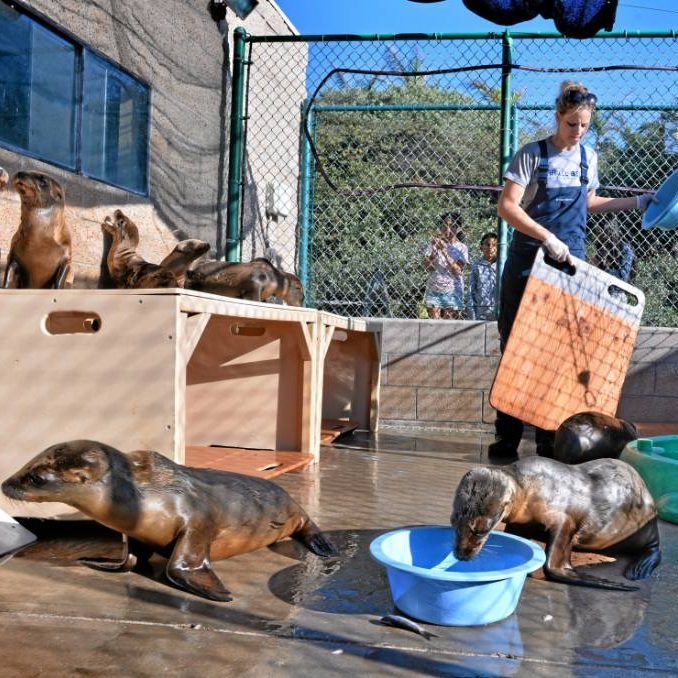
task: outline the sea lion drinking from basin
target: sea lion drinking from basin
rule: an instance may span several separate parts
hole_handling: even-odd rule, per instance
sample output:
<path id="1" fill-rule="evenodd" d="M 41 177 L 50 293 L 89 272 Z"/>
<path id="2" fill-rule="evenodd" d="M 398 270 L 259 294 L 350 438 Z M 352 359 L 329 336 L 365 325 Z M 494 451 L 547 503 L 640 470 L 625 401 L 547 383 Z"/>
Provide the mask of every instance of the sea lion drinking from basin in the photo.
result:
<path id="1" fill-rule="evenodd" d="M 27 288 L 34 289 L 71 287 L 75 276 L 71 264 L 71 235 L 64 216 L 65 198 L 63 188 L 55 179 L 43 173 L 19 171 L 12 177 L 12 185 L 19 194 L 21 201 L 21 222 L 11 241 L 3 284 L 3 288 Z"/>
<path id="2" fill-rule="evenodd" d="M 470 560 L 481 550 L 491 530 L 503 521 L 511 532 L 515 526 L 524 526 L 520 534 L 546 540 L 546 561 L 543 574 L 549 579 L 573 584 L 619 590 L 633 590 L 637 587 L 616 583 L 575 571 L 570 559 L 572 549 L 633 554 L 636 558 L 625 571 L 626 578 L 635 580 L 647 577 L 660 562 L 660 550 L 655 503 L 641 477 L 630 465 L 615 459 L 602 459 L 571 466 L 547 458 L 531 457 L 503 467 L 478 467 L 467 472 L 461 480 L 454 497 L 451 523 L 456 535 L 453 554 L 460 560 Z"/>
<path id="3" fill-rule="evenodd" d="M 2 484 L 2 491 L 8 498 L 36 502 L 51 501 L 67 503 L 109 528 L 114 529 L 169 558 L 165 572 L 168 579 L 178 587 L 200 596 L 224 602 L 232 599 L 211 566 L 211 560 L 223 559 L 263 547 L 286 537 L 292 537 L 320 556 L 336 555 L 335 548 L 301 507 L 282 488 L 267 480 L 218 470 L 184 467 L 153 451 L 137 451 L 126 454 L 103 443 L 89 440 L 77 440 L 53 445 L 42 452 Z M 136 562 L 136 554 L 126 553 L 124 559 L 114 567 L 89 562 L 104 569 L 130 570 Z M 137 555 L 147 558 L 148 552 Z"/>

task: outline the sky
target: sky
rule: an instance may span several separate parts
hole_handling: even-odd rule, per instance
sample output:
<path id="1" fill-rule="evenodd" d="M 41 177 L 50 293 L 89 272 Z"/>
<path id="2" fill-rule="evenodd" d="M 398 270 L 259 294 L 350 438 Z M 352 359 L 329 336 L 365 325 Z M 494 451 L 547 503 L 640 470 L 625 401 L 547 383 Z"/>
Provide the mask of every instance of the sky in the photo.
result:
<path id="1" fill-rule="evenodd" d="M 466 8 L 460 0 L 448 0 L 425 4 L 408 0 L 275 0 L 301 34 L 338 34 L 343 33 L 372 34 L 383 34 L 407 32 L 444 33 L 486 32 L 502 30 L 506 28 L 483 19 Z M 632 30 L 646 31 L 678 29 L 678 3 L 672 0 L 619 0 L 613 31 Z M 555 31 L 553 21 L 539 18 L 508 27 L 513 32 Z"/>

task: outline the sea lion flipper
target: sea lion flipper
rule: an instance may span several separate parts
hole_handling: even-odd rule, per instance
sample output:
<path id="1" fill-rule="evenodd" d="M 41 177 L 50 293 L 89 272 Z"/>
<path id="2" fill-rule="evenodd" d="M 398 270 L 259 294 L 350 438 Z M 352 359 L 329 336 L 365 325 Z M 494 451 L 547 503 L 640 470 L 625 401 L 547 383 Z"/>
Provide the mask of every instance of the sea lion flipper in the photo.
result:
<path id="1" fill-rule="evenodd" d="M 639 587 L 633 585 L 615 582 L 576 571 L 574 568 L 561 570 L 551 570 L 544 566 L 544 572 L 547 579 L 569 584 L 601 589 L 623 591 L 636 591 Z"/>
<path id="2" fill-rule="evenodd" d="M 165 571 L 168 580 L 180 588 L 202 597 L 221 602 L 229 602 L 233 600 L 229 593 L 212 569 L 209 559 L 209 552 L 210 542 L 206 536 L 208 530 L 202 529 L 188 529 L 179 535 Z"/>
<path id="3" fill-rule="evenodd" d="M 122 545 L 123 545 L 121 558 L 117 560 L 101 558 L 81 558 L 77 560 L 82 564 L 97 570 L 120 572 L 130 572 L 137 564 L 137 557 L 129 551 L 129 544 L 127 536 L 123 534 Z"/>
<path id="4" fill-rule="evenodd" d="M 661 552 L 658 545 L 654 545 L 649 547 L 638 556 L 627 568 L 624 573 L 626 578 L 633 581 L 648 578 L 652 572 L 661 562 Z"/>
<path id="5" fill-rule="evenodd" d="M 329 557 L 338 555 L 338 551 L 334 544 L 329 539 L 311 520 L 308 520 L 302 529 L 292 535 L 294 538 L 303 544 L 312 552 L 321 557 Z"/>

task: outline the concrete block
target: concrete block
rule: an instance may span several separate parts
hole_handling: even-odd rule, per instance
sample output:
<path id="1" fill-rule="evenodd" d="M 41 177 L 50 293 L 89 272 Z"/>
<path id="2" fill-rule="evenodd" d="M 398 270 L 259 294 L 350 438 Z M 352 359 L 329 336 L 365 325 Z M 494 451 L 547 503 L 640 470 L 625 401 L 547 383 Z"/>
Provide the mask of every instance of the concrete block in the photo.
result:
<path id="1" fill-rule="evenodd" d="M 419 352 L 425 354 L 462 355 L 474 355 L 483 356 L 485 352 L 485 323 L 473 321 L 431 320 L 420 321 Z"/>
<path id="2" fill-rule="evenodd" d="M 678 363 L 668 362 L 664 361 L 655 365 L 655 381 L 653 394 L 659 396 L 672 396 L 675 400 L 676 408 L 678 411 Z"/>
<path id="3" fill-rule="evenodd" d="M 639 331 L 632 356 L 632 362 L 658 362 L 660 361 L 678 363 L 678 330 L 667 328 L 642 327 Z"/>
<path id="4" fill-rule="evenodd" d="M 453 387 L 459 389 L 489 389 L 493 381 L 499 361 L 499 357 L 459 356 L 454 356 L 453 360 L 452 383 Z"/>
<path id="5" fill-rule="evenodd" d="M 500 355 L 499 342 L 499 335 L 496 322 L 487 322 L 485 326 L 485 351 L 486 355 Z"/>
<path id="6" fill-rule="evenodd" d="M 627 395 L 653 395 L 655 392 L 655 380 L 656 366 L 652 363 L 632 363 L 629 368 L 623 385 L 622 396 Z"/>
<path id="7" fill-rule="evenodd" d="M 452 387 L 452 357 L 446 356 L 400 355 L 390 353 L 385 368 L 386 384 L 393 385 L 437 387 Z"/>
<path id="8" fill-rule="evenodd" d="M 382 355 L 394 353 L 402 355 L 416 353 L 419 345 L 419 329 L 420 321 L 416 320 L 383 320 L 382 343 Z"/>
<path id="9" fill-rule="evenodd" d="M 619 406 L 617 416 L 630 421 L 639 422 L 645 422 L 678 423 L 678 409 L 676 406 L 676 398 L 656 396 L 627 396 L 622 399 Z"/>
<path id="10" fill-rule="evenodd" d="M 492 407 L 489 401 L 489 391 L 483 391 L 483 401 L 482 422 L 485 424 L 493 425 L 496 418 L 496 409 Z"/>
<path id="11" fill-rule="evenodd" d="M 417 406 L 416 411 L 417 419 L 433 421 L 464 422 L 480 422 L 482 415 L 482 390 L 436 389 L 428 389 L 420 388 L 417 394 Z"/>
<path id="12" fill-rule="evenodd" d="M 380 419 L 395 419 L 412 420 L 416 419 L 416 389 L 412 388 L 385 386 L 382 385 L 380 392 Z"/>

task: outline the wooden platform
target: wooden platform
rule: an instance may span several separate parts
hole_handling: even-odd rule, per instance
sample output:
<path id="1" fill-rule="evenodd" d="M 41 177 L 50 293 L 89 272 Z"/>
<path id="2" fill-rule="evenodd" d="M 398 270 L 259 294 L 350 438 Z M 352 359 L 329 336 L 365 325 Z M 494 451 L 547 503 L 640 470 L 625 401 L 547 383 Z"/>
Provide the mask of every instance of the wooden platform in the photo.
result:
<path id="1" fill-rule="evenodd" d="M 678 423 L 666 423 L 644 422 L 635 422 L 639 437 L 650 437 L 664 435 L 673 435 L 678 434 Z"/>
<path id="2" fill-rule="evenodd" d="M 330 444 L 340 436 L 347 433 L 352 432 L 358 428 L 359 422 L 348 420 L 322 419 L 321 426 L 321 434 L 320 436 L 321 444 L 328 445 Z"/>
<path id="3" fill-rule="evenodd" d="M 269 479 L 287 472 L 295 470 L 300 470 L 313 462 L 313 456 L 295 451 L 284 451 L 256 450 L 240 448 L 190 446 L 186 448 L 185 465 L 200 468 L 209 468 L 238 473 Z"/>

